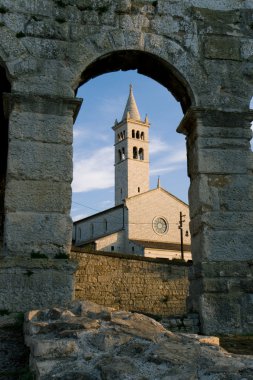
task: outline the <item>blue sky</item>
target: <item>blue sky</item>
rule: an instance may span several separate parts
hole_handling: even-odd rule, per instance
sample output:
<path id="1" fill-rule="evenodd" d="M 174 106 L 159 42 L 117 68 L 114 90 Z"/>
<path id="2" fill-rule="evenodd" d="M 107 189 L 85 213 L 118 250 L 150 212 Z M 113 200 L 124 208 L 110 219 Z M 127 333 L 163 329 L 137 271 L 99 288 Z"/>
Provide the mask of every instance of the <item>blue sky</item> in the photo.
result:
<path id="1" fill-rule="evenodd" d="M 156 187 L 158 175 L 160 176 L 161 186 L 184 201 L 188 204 L 188 194 L 189 180 L 186 167 L 186 157 L 185 136 L 176 132 L 176 128 L 183 116 L 180 105 L 166 88 L 149 78 L 132 71 L 118 72 L 106 74 L 91 80 L 80 88 L 77 96 L 83 98 L 83 103 L 74 127 L 74 176 L 72 186 L 72 208 L 71 213 L 73 221 L 114 206 L 114 133 L 111 128 L 116 118 L 120 121 L 126 104 L 129 92 L 129 84 L 132 83 L 135 99 L 143 121 L 147 113 L 151 124 L 150 131 L 150 188 Z"/>
<path id="2" fill-rule="evenodd" d="M 121 120 L 129 93 L 129 84 L 132 83 L 135 98 L 142 120 L 148 115 L 151 124 L 150 131 L 150 188 L 156 187 L 158 175 L 160 176 L 161 186 L 188 203 L 188 190 L 189 182 L 186 172 L 186 158 L 185 137 L 177 133 L 176 129 L 183 115 L 180 104 L 174 98 L 165 88 L 153 80 L 134 71 L 120 72 L 106 74 L 91 80 L 80 88 L 77 96 L 83 98 L 83 103 L 74 127 L 74 177 L 72 185 L 72 207 L 71 214 L 74 220 L 114 206 L 114 133 L 111 128 L 114 124 L 115 119 Z"/>

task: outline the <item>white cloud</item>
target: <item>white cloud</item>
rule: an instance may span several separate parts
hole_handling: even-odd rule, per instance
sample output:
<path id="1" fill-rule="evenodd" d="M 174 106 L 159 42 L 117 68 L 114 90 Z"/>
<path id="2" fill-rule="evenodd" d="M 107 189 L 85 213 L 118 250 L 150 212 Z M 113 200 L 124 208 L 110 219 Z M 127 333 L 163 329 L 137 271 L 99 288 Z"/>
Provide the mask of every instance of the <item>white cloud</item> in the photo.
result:
<path id="1" fill-rule="evenodd" d="M 113 163 L 114 160 L 113 147 L 105 147 L 98 149 L 93 153 L 87 157 L 87 151 L 86 155 L 81 158 L 79 157 L 78 161 L 74 160 L 74 179 L 72 185 L 73 192 L 85 192 L 97 189 L 103 189 L 112 187 L 114 184 L 114 168 Z"/>
<path id="2" fill-rule="evenodd" d="M 164 154 L 159 156 L 159 159 L 156 159 L 151 165 L 150 175 L 156 175 L 160 173 L 176 171 L 184 167 L 187 159 L 186 155 L 186 151 L 184 147 L 180 146 L 176 147 L 166 155 Z"/>
<path id="3" fill-rule="evenodd" d="M 150 155 L 152 155 L 167 151 L 167 152 L 171 150 L 171 146 L 170 148 L 165 142 L 158 138 L 153 138 L 150 142 Z"/>

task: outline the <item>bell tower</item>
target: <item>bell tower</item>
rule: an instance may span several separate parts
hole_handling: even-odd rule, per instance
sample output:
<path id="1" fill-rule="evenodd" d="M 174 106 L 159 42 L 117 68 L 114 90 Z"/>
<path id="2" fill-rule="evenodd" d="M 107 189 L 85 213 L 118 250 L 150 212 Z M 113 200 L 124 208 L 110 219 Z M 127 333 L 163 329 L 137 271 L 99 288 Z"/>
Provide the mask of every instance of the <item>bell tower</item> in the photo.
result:
<path id="1" fill-rule="evenodd" d="M 122 204 L 124 199 L 147 191 L 149 190 L 149 128 L 150 124 L 146 115 L 145 121 L 141 121 L 140 115 L 134 98 L 132 86 L 131 84 L 129 95 L 122 119 L 119 123 L 116 119 L 113 129 L 115 133 L 115 205 Z"/>

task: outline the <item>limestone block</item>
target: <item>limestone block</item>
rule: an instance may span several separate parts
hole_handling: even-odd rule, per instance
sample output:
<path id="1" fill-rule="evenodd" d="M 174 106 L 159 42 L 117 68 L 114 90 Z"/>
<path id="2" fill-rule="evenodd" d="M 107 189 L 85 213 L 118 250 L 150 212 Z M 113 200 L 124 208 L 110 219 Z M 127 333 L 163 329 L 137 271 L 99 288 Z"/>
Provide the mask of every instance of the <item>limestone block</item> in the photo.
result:
<path id="1" fill-rule="evenodd" d="M 39 2 L 32 3 L 30 0 L 15 0 L 11 1 L 11 8 L 9 0 L 2 0 L 1 2 L 7 9 L 11 9 L 12 12 L 31 14 L 31 13 L 43 16 L 51 16 L 53 11 L 53 4 L 51 0 L 42 0 Z"/>
<path id="2" fill-rule="evenodd" d="M 8 181 L 6 188 L 5 207 L 7 212 L 21 211 L 38 212 L 50 212 L 69 213 L 71 205 L 71 186 L 69 183 L 48 181 L 23 181 L 25 180 L 18 181 L 14 179 Z"/>
<path id="3" fill-rule="evenodd" d="M 8 58 L 12 60 L 21 56 L 26 56 L 27 52 L 20 40 L 16 39 L 13 38 L 13 34 L 10 30 L 3 26 L 2 28 L 1 26 L 1 49 L 4 53 L 6 58 Z"/>
<path id="4" fill-rule="evenodd" d="M 71 182 L 72 178 L 72 147 L 69 145 L 35 142 L 11 140 L 9 146 L 8 175 L 17 179 L 25 179 L 42 180 L 46 179 L 56 181 L 66 181 Z"/>
<path id="5" fill-rule="evenodd" d="M 196 152 L 190 151 L 189 154 L 189 167 L 188 165 L 190 175 L 201 173 L 233 174 L 247 173 L 247 165 L 249 158 L 249 154 L 250 152 L 237 149 L 213 149 L 201 149 Z"/>
<path id="6" fill-rule="evenodd" d="M 73 273 L 76 267 L 75 263 L 68 260 L 26 259 L 9 259 L 0 259 L 0 286 L 1 290 L 0 301 L 0 309 L 19 312 L 25 312 L 32 309 L 46 307 L 64 306 L 72 300 L 73 294 Z"/>
<path id="7" fill-rule="evenodd" d="M 246 260 L 252 260 L 252 249 L 251 249 L 253 242 L 252 229 L 244 229 L 243 231 L 237 230 L 238 231 L 228 230 L 215 230 L 211 228 L 204 227 L 202 232 L 192 238 L 192 242 L 193 260 L 199 261 L 199 260 L 222 261 L 229 261 L 233 260 L 237 261 Z"/>
<path id="8" fill-rule="evenodd" d="M 202 8 L 210 9 L 215 10 L 224 10 L 224 11 L 237 9 L 241 9 L 242 4 L 240 0 L 229 0 L 229 3 L 225 0 L 191 0 L 191 4 L 194 6 L 198 6 Z M 252 8 L 252 3 L 251 5 L 250 0 L 248 1 L 246 0 L 245 8 L 246 7 Z"/>
<path id="9" fill-rule="evenodd" d="M 70 217 L 63 214 L 59 214 L 53 213 L 49 214 L 43 213 L 21 212 L 17 212 L 15 213 L 9 213 L 6 215 L 5 226 L 5 243 L 8 254 L 13 255 L 29 255 L 32 253 L 42 253 L 51 256 L 60 253 L 68 254 L 71 245 L 72 227 L 72 222 Z"/>
<path id="10" fill-rule="evenodd" d="M 37 56 L 38 57 L 46 59 L 64 59 L 65 54 L 68 48 L 68 47 L 67 43 L 63 41 L 59 41 L 51 39 L 46 39 L 37 37 L 27 36 L 23 38 L 22 39 L 22 45 L 26 48 L 29 53 Z"/>
<path id="11" fill-rule="evenodd" d="M 219 210 L 220 206 L 219 192 L 219 188 L 214 186 L 210 186 L 208 182 L 208 176 L 201 174 L 191 180 L 189 191 L 190 214 L 192 219 L 196 215 L 200 213 L 212 210 Z M 223 183 L 224 181 L 224 175 L 223 177 Z"/>
<path id="12" fill-rule="evenodd" d="M 241 317 L 241 309 L 239 300 L 240 296 L 239 294 L 224 294 L 226 295 L 218 294 L 204 294 L 201 298 L 201 312 L 200 316 L 202 328 L 206 335 L 210 335 L 219 330 L 221 333 L 226 334 L 230 331 L 237 331 L 238 334 L 242 332 Z"/>
<path id="13" fill-rule="evenodd" d="M 37 20 L 31 19 L 26 25 L 26 27 L 25 32 L 26 36 L 39 37 L 51 39 L 62 40 L 67 40 L 68 36 L 68 25 L 66 22 L 65 18 L 58 16 L 54 21 L 45 19 L 41 20 L 35 19 Z"/>
<path id="14" fill-rule="evenodd" d="M 116 12 L 121 13 L 125 12 L 129 12 L 131 9 L 131 0 L 119 0 L 117 3 Z"/>
<path id="15" fill-rule="evenodd" d="M 78 352 L 78 348 L 76 342 L 72 340 L 68 339 L 64 340 L 63 338 L 61 341 L 49 341 L 45 340 L 41 341 L 37 340 L 32 346 L 32 352 L 35 357 L 42 357 L 46 359 L 56 358 L 68 356 L 66 357 L 77 357 Z"/>
<path id="16" fill-rule="evenodd" d="M 241 31 L 239 26 L 241 19 L 240 20 L 241 15 L 240 12 L 235 10 L 231 11 L 228 10 L 224 11 L 218 10 L 220 11 L 215 11 L 209 7 L 208 8 L 204 7 L 200 7 L 198 8 L 194 8 L 195 13 L 197 20 L 198 32 L 202 34 L 227 35 L 231 35 L 235 36 L 237 35 L 241 36 Z"/>
<path id="17" fill-rule="evenodd" d="M 208 212 L 208 211 L 196 217 L 191 220 L 191 231 L 194 235 L 203 229 L 204 225 L 215 230 L 221 231 L 222 230 L 249 230 L 253 227 L 253 212 L 246 211 L 242 212 L 236 211 L 238 212 Z"/>
<path id="18" fill-rule="evenodd" d="M 209 37 L 205 37 L 203 42 L 204 52 L 205 57 L 210 59 L 214 59 L 235 60 L 240 61 L 241 59 L 240 48 L 240 42 L 238 39 L 231 37 L 215 36 L 211 36 Z"/>
<path id="19" fill-rule="evenodd" d="M 9 137 L 21 140 L 31 140 L 43 142 L 48 143 L 55 143 L 72 144 L 72 132 L 73 118 L 70 116 L 61 116 L 49 114 L 45 114 L 32 112 L 20 112 L 20 110 L 12 112 L 9 123 Z"/>

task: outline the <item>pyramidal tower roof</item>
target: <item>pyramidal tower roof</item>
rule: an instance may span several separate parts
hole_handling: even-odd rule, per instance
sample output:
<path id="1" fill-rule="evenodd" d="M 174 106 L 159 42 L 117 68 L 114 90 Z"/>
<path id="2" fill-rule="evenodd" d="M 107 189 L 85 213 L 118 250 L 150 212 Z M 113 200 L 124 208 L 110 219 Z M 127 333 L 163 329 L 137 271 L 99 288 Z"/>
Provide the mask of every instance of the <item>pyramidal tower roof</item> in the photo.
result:
<path id="1" fill-rule="evenodd" d="M 130 86 L 130 90 L 129 95 L 125 109 L 123 115 L 122 120 L 129 118 L 140 121 L 140 116 L 136 102 L 133 93 L 133 89 L 131 84 Z"/>

